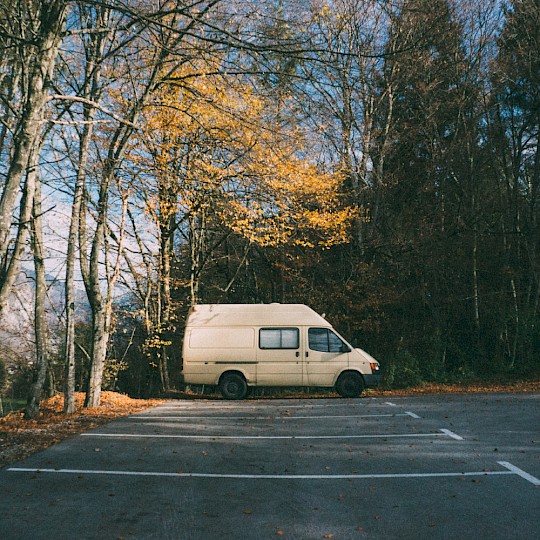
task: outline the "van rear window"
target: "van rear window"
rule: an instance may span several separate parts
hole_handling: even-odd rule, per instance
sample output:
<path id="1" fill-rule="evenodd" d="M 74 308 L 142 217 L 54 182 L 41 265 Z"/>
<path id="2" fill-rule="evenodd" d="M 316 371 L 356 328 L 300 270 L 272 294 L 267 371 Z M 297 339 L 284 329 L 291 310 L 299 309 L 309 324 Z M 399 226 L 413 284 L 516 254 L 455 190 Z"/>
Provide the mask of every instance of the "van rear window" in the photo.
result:
<path id="1" fill-rule="evenodd" d="M 298 328 L 262 328 L 259 332 L 259 349 L 299 349 L 299 332 Z"/>

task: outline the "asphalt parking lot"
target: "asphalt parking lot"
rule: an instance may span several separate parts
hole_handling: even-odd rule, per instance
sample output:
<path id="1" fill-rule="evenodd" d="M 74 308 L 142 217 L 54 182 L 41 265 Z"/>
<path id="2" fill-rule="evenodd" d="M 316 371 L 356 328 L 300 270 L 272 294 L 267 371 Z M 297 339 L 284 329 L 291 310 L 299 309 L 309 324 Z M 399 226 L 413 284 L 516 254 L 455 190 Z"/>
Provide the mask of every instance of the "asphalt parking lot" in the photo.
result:
<path id="1" fill-rule="evenodd" d="M 356 399 L 294 399 L 243 401 L 177 401 L 125 418 L 66 441 L 0 471 L 0 537 L 4 539 L 219 539 L 264 539 L 268 538 L 313 539 L 480 539 L 535 539 L 540 537 L 540 394 L 478 394 Z"/>

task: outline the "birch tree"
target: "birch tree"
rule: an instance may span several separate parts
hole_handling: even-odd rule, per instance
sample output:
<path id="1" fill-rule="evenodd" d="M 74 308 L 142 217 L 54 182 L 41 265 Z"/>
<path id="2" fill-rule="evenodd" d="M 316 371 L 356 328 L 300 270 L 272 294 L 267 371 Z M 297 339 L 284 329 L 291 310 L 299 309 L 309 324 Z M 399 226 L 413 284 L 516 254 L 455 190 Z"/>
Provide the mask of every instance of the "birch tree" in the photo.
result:
<path id="1" fill-rule="evenodd" d="M 15 86 L 13 70 L 10 92 L 19 94 L 19 110 L 11 129 L 12 133 L 6 178 L 3 183 L 0 201 L 0 317 L 20 265 L 20 257 L 26 240 L 33 198 L 33 186 L 26 173 L 30 158 L 39 140 L 39 133 L 45 117 L 46 107 L 50 96 L 50 86 L 59 49 L 62 39 L 68 8 L 67 2 L 59 0 L 30 1 L 16 2 L 12 5 L 2 4 L 0 35 L 7 46 L 11 47 L 21 54 L 20 62 L 20 82 Z M 26 175 L 26 182 L 24 193 L 25 203 L 18 218 L 14 248 L 10 250 L 12 224 L 15 214 L 15 205 Z"/>
<path id="2" fill-rule="evenodd" d="M 75 336 L 76 306 L 74 282 L 75 276 L 79 225 L 81 218 L 81 209 L 85 188 L 90 156 L 90 150 L 98 104 L 103 91 L 101 73 L 105 56 L 105 47 L 108 42 L 111 47 L 111 35 L 115 29 L 109 25 L 110 10 L 104 7 L 94 8 L 86 6 L 80 1 L 77 11 L 82 33 L 81 39 L 86 61 L 83 68 L 83 80 L 78 94 L 83 100 L 82 121 L 78 130 L 79 150 L 74 166 L 76 177 L 67 247 L 65 286 L 66 324 L 65 337 L 65 372 L 64 411 L 71 415 L 75 410 L 74 396 L 75 386 Z"/>
<path id="3" fill-rule="evenodd" d="M 35 360 L 34 375 L 25 410 L 25 419 L 37 419 L 39 415 L 39 409 L 49 365 L 50 352 L 49 333 L 46 309 L 47 293 L 47 287 L 45 265 L 45 255 L 43 237 L 41 194 L 41 185 L 38 173 L 38 165 L 36 160 L 40 153 L 35 150 L 28 174 L 37 176 L 33 201 L 31 236 L 35 275 L 34 327 L 35 343 Z"/>

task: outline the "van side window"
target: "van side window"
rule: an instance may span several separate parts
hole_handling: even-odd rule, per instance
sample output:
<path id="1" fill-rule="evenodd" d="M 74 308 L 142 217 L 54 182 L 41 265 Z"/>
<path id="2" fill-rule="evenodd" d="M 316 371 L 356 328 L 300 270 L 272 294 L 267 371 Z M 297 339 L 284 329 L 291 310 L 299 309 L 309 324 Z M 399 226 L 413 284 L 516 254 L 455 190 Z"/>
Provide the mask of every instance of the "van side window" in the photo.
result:
<path id="1" fill-rule="evenodd" d="M 312 350 L 322 352 L 342 352 L 346 344 L 332 331 L 326 328 L 310 328 L 308 331 L 308 338 L 309 348 Z"/>
<path id="2" fill-rule="evenodd" d="M 259 330 L 259 349 L 299 349 L 299 332 L 298 328 L 263 328 Z"/>

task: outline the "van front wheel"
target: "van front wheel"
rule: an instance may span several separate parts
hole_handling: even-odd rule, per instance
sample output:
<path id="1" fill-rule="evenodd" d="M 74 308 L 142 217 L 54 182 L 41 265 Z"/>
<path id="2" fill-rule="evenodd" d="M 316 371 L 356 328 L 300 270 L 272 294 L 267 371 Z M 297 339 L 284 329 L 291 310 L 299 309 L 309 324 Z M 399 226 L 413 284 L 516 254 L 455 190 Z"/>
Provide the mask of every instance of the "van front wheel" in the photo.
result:
<path id="1" fill-rule="evenodd" d="M 359 397 L 363 390 L 364 386 L 363 379 L 359 374 L 352 372 L 344 372 L 338 379 L 336 383 L 336 390 L 340 396 L 347 398 L 354 398 Z"/>
<path id="2" fill-rule="evenodd" d="M 229 373 L 222 376 L 219 385 L 220 390 L 224 398 L 230 400 L 239 400 L 244 398 L 247 394 L 247 384 L 245 380 L 241 375 L 234 373 Z"/>

